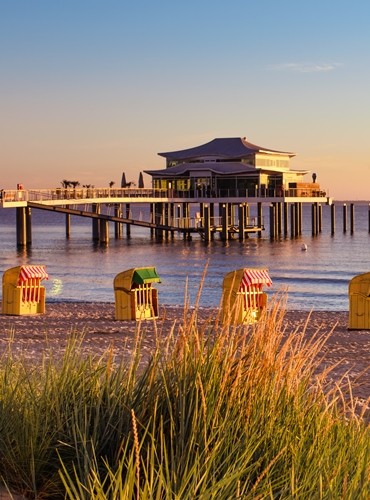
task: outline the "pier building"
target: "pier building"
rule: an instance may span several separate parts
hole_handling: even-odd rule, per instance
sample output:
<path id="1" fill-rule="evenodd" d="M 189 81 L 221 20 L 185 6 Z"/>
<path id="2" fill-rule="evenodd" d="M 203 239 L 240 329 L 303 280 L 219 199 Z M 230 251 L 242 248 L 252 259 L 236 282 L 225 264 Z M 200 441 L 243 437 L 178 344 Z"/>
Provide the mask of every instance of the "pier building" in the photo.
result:
<path id="1" fill-rule="evenodd" d="M 152 176 L 154 189 L 172 189 L 174 195 L 181 197 L 204 197 L 231 198 L 267 197 L 280 197 L 284 194 L 302 196 L 314 196 L 325 197 L 326 193 L 321 191 L 319 186 L 316 182 L 316 173 L 313 177 L 313 182 L 305 183 L 303 178 L 310 172 L 306 170 L 296 170 L 290 168 L 290 160 L 296 153 L 279 151 L 255 145 L 247 141 L 245 137 L 241 138 L 217 138 L 205 144 L 188 149 L 158 154 L 166 159 L 166 168 L 159 170 L 146 170 L 145 172 Z"/>

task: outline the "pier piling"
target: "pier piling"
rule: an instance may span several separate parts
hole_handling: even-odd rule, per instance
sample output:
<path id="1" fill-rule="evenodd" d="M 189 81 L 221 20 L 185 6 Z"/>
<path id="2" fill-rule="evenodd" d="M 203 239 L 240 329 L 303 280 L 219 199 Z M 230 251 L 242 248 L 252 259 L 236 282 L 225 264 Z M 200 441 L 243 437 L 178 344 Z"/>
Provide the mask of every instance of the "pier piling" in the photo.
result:
<path id="1" fill-rule="evenodd" d="M 239 204 L 238 216 L 239 228 L 239 241 L 244 241 L 245 233 L 245 205 L 241 204 Z"/>
<path id="2" fill-rule="evenodd" d="M 223 204 L 221 209 L 222 213 L 221 216 L 222 220 L 222 224 L 221 237 L 222 241 L 227 241 L 228 239 L 228 204 L 226 203 L 227 204 Z"/>
<path id="3" fill-rule="evenodd" d="M 68 239 L 70 238 L 71 230 L 71 223 L 70 214 L 66 214 L 65 221 L 66 234 L 66 238 Z"/>
<path id="4" fill-rule="evenodd" d="M 354 233 L 355 217 L 355 208 L 353 203 L 351 203 L 350 208 L 350 233 L 352 234 Z"/>
<path id="5" fill-rule="evenodd" d="M 290 216 L 291 228 L 291 238 L 294 238 L 296 234 L 296 214 L 295 205 L 293 202 L 290 206 L 291 218 Z"/>
<path id="6" fill-rule="evenodd" d="M 343 206 L 343 232 L 346 233 L 347 229 L 347 206 L 345 203 Z"/>
<path id="7" fill-rule="evenodd" d="M 131 235 L 131 224 L 126 224 L 126 235 L 127 239 L 130 239 Z M 126 219 L 130 219 L 130 204 L 128 203 L 126 203 Z"/>
<path id="8" fill-rule="evenodd" d="M 32 230 L 31 207 L 16 207 L 16 222 L 17 244 L 19 246 L 24 246 L 32 244 Z"/>
<path id="9" fill-rule="evenodd" d="M 114 224 L 115 236 L 116 239 L 121 239 L 123 234 L 123 224 L 119 222 L 115 222 Z M 116 204 L 114 208 L 114 213 L 115 217 L 122 218 L 122 210 L 120 204 Z"/>
<path id="10" fill-rule="evenodd" d="M 287 237 L 288 235 L 288 212 L 289 208 L 288 207 L 288 203 L 284 202 L 283 207 L 283 219 L 284 233 L 284 237 Z"/>
<path id="11" fill-rule="evenodd" d="M 336 226 L 335 213 L 335 207 L 334 202 L 331 206 L 331 234 L 334 235 L 335 233 Z M 370 216 L 369 218 L 369 233 L 370 231 Z"/>
<path id="12" fill-rule="evenodd" d="M 99 239 L 99 219 L 97 218 L 92 218 L 92 238 L 94 241 L 98 241 Z M 92 213 L 99 214 L 100 214 L 100 204 L 92 204 Z"/>
<path id="13" fill-rule="evenodd" d="M 210 210 L 208 205 L 204 205 L 204 218 L 203 216 L 204 224 L 204 238 L 206 242 L 209 242 L 211 240 L 210 221 Z"/>

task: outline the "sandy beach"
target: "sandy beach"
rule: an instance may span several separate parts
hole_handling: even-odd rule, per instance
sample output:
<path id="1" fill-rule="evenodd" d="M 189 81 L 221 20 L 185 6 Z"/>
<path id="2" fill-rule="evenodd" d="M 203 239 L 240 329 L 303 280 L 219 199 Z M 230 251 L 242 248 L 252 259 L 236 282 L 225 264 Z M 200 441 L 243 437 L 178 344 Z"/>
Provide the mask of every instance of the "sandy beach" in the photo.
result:
<path id="1" fill-rule="evenodd" d="M 46 313 L 42 315 L 26 316 L 14 316 L 0 315 L 0 356 L 6 357 L 10 346 L 12 354 L 37 363 L 43 354 L 57 357 L 62 355 L 69 339 L 74 332 L 81 339 L 83 353 L 101 356 L 110 349 L 118 359 L 129 359 L 135 347 L 135 331 L 138 326 L 137 321 L 115 321 L 114 316 L 114 303 L 77 303 L 63 302 L 47 304 Z M 332 380 L 344 383 L 348 378 L 351 382 L 353 397 L 356 402 L 356 411 L 360 412 L 369 406 L 367 401 L 370 395 L 370 331 L 349 331 L 347 327 L 348 323 L 348 312 L 328 312 L 286 311 L 284 321 L 284 326 L 287 333 L 304 330 L 307 338 L 316 333 L 325 335 L 330 333 L 322 352 L 324 358 L 319 367 L 322 371 L 328 366 L 335 366 L 330 375 Z M 140 326 L 143 336 L 141 351 L 143 362 L 148 359 L 156 344 L 156 338 L 160 336 L 165 337 L 173 326 L 175 321 L 181 322 L 183 311 L 182 307 L 167 307 L 161 306 L 160 316 L 156 321 L 150 320 L 144 321 Z M 209 320 L 210 316 L 217 314 L 217 310 L 199 309 L 198 322 L 200 326 Z M 10 498 L 6 491 L 0 488 L 0 499 Z M 368 419 L 368 409 L 364 418 Z M 13 498 L 22 498 L 20 495 Z"/>
<path id="2" fill-rule="evenodd" d="M 47 304 L 46 313 L 42 315 L 26 316 L 14 316 L 0 315 L 0 355 L 5 357 L 11 342 L 12 353 L 37 362 L 45 352 L 57 356 L 62 354 L 69 338 L 74 331 L 81 338 L 83 352 L 99 356 L 109 349 L 120 359 L 128 359 L 135 348 L 135 330 L 138 325 L 136 321 L 116 321 L 114 317 L 114 303 L 61 302 Z M 284 325 L 287 333 L 297 330 L 301 332 L 310 315 L 305 335 L 310 336 L 319 330 L 320 334 L 331 333 L 323 349 L 324 358 L 321 367 L 336 365 L 330 376 L 338 381 L 347 375 L 353 385 L 353 396 L 364 404 L 370 395 L 370 331 L 348 331 L 348 312 L 328 312 L 286 311 Z M 181 307 L 169 307 L 161 306 L 159 319 L 145 321 L 140 325 L 143 336 L 141 353 L 144 361 L 149 357 L 155 346 L 157 336 L 165 336 L 173 326 L 174 322 L 182 319 L 183 311 Z M 209 319 L 210 315 L 217 315 L 217 310 L 200 309 L 198 313 L 198 321 L 200 325 Z"/>

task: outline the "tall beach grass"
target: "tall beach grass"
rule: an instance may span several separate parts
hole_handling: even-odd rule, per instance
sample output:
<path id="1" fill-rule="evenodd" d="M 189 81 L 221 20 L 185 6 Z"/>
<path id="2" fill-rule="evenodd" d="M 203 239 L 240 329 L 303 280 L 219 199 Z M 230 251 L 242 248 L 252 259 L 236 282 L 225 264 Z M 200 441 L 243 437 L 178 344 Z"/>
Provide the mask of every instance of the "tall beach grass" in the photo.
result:
<path id="1" fill-rule="evenodd" d="M 43 362 L 33 366 L 26 360 L 13 355 L 11 347 L 0 363 L 0 478 L 9 491 L 19 493 L 29 498 L 110 499 L 244 499 L 283 498 L 364 499 L 370 497 L 370 430 L 340 382 L 329 385 L 330 372 L 317 373 L 325 336 L 305 336 L 305 330 L 287 332 L 284 326 L 284 299 L 277 299 L 256 325 L 234 325 L 217 314 L 198 325 L 199 307 L 191 308 L 185 303 L 184 314 L 168 333 L 162 332 L 158 322 L 157 346 L 148 362 L 141 363 L 140 344 L 145 332 L 145 323 L 136 326 L 136 348 L 129 363 L 117 362 L 109 351 L 100 359 L 84 355 L 79 334 L 72 335 L 63 358 L 44 357 Z"/>

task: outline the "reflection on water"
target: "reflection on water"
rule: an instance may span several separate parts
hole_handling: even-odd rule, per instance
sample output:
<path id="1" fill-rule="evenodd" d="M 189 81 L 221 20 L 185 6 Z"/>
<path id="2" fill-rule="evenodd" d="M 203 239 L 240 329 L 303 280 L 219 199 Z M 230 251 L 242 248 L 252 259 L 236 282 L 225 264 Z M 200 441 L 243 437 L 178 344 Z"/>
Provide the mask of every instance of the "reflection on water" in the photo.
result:
<path id="1" fill-rule="evenodd" d="M 253 236 L 242 243 L 236 240 L 225 243 L 217 239 L 208 245 L 196 236 L 192 241 L 185 241 L 179 236 L 160 243 L 150 239 L 150 230 L 132 227 L 130 239 L 114 239 L 112 226 L 110 244 L 100 244 L 92 241 L 91 221 L 71 216 L 71 235 L 69 239 L 65 239 L 65 220 L 63 215 L 33 210 L 33 246 L 16 249 L 15 218 L 11 210 L 0 209 L 0 272 L 17 265 L 29 263 L 46 265 L 50 278 L 45 285 L 47 289 L 47 300 L 67 300 L 114 301 L 113 280 L 116 274 L 131 267 L 155 266 L 163 282 L 157 286 L 161 304 L 177 305 L 183 303 L 187 282 L 191 301 L 194 302 L 205 266 L 208 266 L 206 278 L 204 282 L 201 301 L 202 306 L 218 306 L 221 297 L 223 276 L 229 271 L 243 267 L 268 267 L 274 285 L 267 291 L 269 295 L 277 291 L 288 291 L 288 308 L 293 309 L 348 310 L 348 283 L 353 276 L 370 270 L 370 237 L 368 231 L 368 204 L 356 208 L 356 228 L 354 234 L 340 232 L 340 223 L 334 237 L 330 233 L 330 207 L 323 207 L 323 232 L 313 238 L 310 233 L 310 212 L 306 210 L 303 235 L 295 239 L 269 240 L 267 230 L 261 239 Z M 302 252 L 302 244 L 307 245 L 307 250 Z"/>

